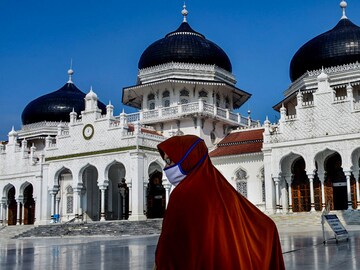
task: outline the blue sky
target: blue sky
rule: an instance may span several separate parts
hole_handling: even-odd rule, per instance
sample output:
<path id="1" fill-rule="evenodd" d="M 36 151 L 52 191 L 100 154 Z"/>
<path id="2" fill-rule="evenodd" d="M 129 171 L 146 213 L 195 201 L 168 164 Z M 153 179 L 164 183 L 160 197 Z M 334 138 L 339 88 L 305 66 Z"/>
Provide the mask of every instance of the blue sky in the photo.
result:
<path id="1" fill-rule="evenodd" d="M 0 140 L 6 140 L 11 127 L 21 129 L 21 114 L 26 105 L 35 98 L 58 89 L 65 84 L 68 79 L 67 72 L 72 58 L 74 72 L 73 81 L 84 92 L 88 92 L 91 85 L 101 101 L 107 104 L 110 99 L 115 108 L 117 116 L 122 110 L 121 98 L 122 88 L 136 83 L 138 61 L 143 51 L 152 43 L 178 27 L 182 21 L 181 13 L 183 1 L 154 0 L 150 1 L 78 1 L 72 0 L 52 1 L 48 0 L 28 1 L 0 0 Z M 252 94 L 251 98 L 239 111 L 246 116 L 247 110 L 251 110 L 253 118 L 263 121 L 268 114 L 270 121 L 275 121 L 278 114 L 271 108 L 282 99 L 284 90 L 290 85 L 289 64 L 293 55 L 304 43 L 317 35 L 333 28 L 341 17 L 340 0 L 267 1 L 263 0 L 255 1 L 229 0 L 215 1 L 190 0 L 186 2 L 189 11 L 188 20 L 193 29 L 201 33 L 224 49 L 231 60 L 238 87 Z M 347 16 L 354 23 L 360 26 L 360 1 L 348 0 Z"/>

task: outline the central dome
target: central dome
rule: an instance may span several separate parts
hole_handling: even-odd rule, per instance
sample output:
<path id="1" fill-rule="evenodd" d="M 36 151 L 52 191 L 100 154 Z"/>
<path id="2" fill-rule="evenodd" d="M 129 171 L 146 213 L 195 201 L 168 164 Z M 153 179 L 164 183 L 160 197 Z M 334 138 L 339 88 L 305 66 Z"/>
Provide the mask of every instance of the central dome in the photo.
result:
<path id="1" fill-rule="evenodd" d="M 65 122 L 70 122 L 70 112 L 75 111 L 79 115 L 85 108 L 85 103 L 84 98 L 87 95 L 80 90 L 71 82 L 67 82 L 65 85 L 58 90 L 48 94 L 42 96 L 30 102 L 25 108 L 22 114 L 22 121 L 23 125 L 25 125 L 44 121 Z M 98 107 L 102 110 L 102 114 L 106 112 L 106 106 L 102 102 L 98 101 Z"/>
<path id="2" fill-rule="evenodd" d="M 308 71 L 329 67 L 353 63 L 360 61 L 360 28 L 345 17 L 341 19 L 337 25 L 333 29 L 314 38 L 301 47 L 296 53 L 291 61 L 290 68 L 290 77 L 293 82 Z"/>
<path id="3" fill-rule="evenodd" d="M 177 30 L 168 34 L 163 38 L 150 45 L 142 54 L 138 64 L 138 68 L 142 69 L 159 65 L 172 62 L 187 63 L 200 64 L 215 65 L 229 72 L 232 72 L 232 65 L 226 53 L 216 44 L 208 40 L 201 34 L 193 30 L 185 20 Z"/>

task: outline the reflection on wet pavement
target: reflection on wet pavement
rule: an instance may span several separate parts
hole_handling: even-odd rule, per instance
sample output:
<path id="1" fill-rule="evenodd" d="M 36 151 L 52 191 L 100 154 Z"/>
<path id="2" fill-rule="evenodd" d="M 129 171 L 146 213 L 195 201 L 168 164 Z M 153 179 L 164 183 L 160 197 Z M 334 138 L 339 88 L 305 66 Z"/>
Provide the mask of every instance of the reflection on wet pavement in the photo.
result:
<path id="1" fill-rule="evenodd" d="M 0 240 L 0 269 L 72 269 L 76 270 L 84 269 L 88 270 L 95 269 L 143 269 L 152 269 L 158 236 L 147 236 L 143 237 L 85 237 L 59 238 L 4 240 Z M 291 233 L 280 233 L 286 269 L 316 269 L 320 270 L 327 269 L 360 269 L 360 230 L 349 232 L 350 237 L 349 241 L 341 241 L 337 244 L 332 240 L 324 246 L 321 232 Z"/>

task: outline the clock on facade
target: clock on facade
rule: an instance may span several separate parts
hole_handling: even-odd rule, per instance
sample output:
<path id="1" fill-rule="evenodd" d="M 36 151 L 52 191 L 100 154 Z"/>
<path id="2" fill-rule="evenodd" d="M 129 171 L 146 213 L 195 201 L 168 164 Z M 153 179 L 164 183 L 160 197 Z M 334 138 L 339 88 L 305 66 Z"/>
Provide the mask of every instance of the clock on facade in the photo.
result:
<path id="1" fill-rule="evenodd" d="M 86 140 L 90 140 L 94 134 L 94 127 L 90 124 L 88 124 L 84 126 L 83 131 L 83 136 Z"/>

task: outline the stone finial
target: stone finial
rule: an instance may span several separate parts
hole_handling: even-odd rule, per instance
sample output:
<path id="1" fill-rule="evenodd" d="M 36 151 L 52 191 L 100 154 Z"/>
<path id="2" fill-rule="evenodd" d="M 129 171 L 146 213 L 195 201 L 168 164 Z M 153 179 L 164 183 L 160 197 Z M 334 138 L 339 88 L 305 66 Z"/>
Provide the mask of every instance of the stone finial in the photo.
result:
<path id="1" fill-rule="evenodd" d="M 187 11 L 186 7 L 186 3 L 184 2 L 182 13 L 183 17 L 184 15 L 183 22 L 187 22 L 188 9 Z"/>
<path id="2" fill-rule="evenodd" d="M 340 6 L 342 10 L 342 15 L 341 19 L 347 19 L 346 12 L 347 2 L 345 1 L 341 1 Z"/>

